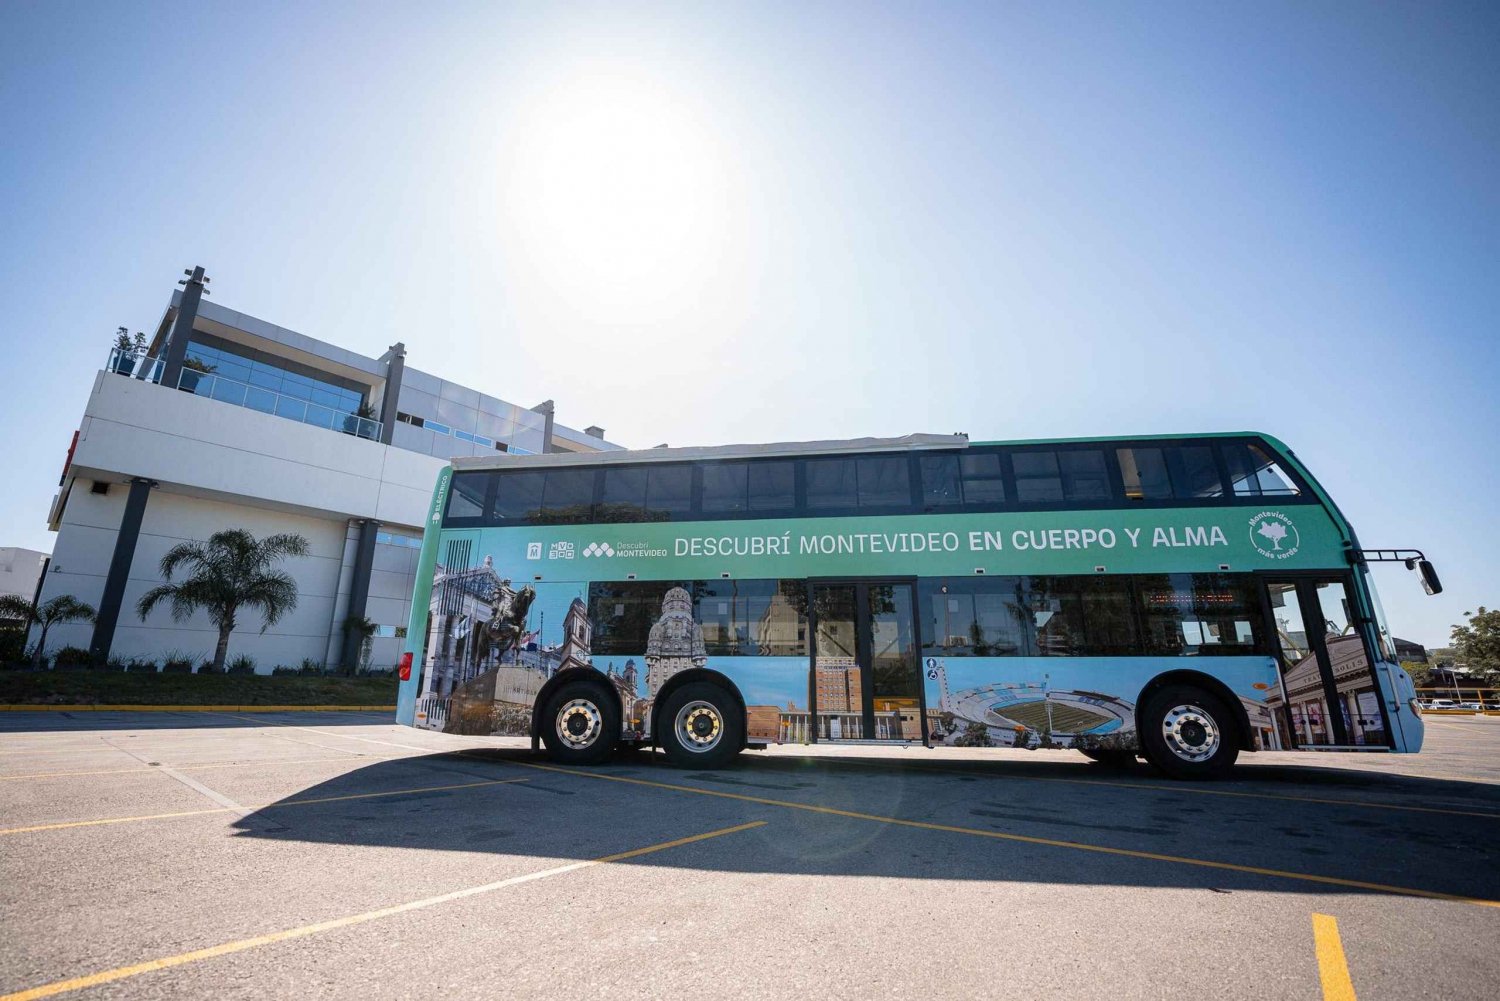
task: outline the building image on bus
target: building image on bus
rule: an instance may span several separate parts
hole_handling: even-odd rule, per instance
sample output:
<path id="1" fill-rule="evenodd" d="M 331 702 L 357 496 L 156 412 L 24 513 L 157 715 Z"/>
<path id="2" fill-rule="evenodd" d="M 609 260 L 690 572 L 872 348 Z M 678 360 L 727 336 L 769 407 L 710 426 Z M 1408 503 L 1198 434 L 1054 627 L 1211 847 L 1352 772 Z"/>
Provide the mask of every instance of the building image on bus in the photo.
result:
<path id="1" fill-rule="evenodd" d="M 1398 665 L 1363 553 L 1344 516 L 1294 455 L 1269 435 L 1239 434 L 982 443 L 946 436 L 454 459 L 434 489 L 400 673 L 399 722 L 446 733 L 525 737 L 560 762 L 594 764 L 622 745 L 654 745 L 681 767 L 718 768 L 745 749 L 781 743 L 859 743 L 1075 749 L 1100 762 L 1144 758 L 1177 778 L 1221 776 L 1241 751 L 1306 749 L 1417 752 L 1424 732 L 1411 682 Z"/>

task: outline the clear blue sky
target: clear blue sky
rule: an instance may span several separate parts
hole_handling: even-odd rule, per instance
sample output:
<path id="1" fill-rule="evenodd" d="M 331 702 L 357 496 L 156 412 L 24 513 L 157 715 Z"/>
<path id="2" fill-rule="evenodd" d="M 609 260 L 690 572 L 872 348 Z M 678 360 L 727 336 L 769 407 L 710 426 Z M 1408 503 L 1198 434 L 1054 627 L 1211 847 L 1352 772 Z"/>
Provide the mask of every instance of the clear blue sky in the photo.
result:
<path id="1" fill-rule="evenodd" d="M 561 420 L 636 446 L 961 430 L 985 438 L 1260 428 L 1286 439 L 1335 495 L 1369 546 L 1423 546 L 1439 564 L 1449 593 L 1427 599 L 1403 569 L 1381 574 L 1382 594 L 1396 633 L 1438 645 L 1466 607 L 1500 604 L 1496 529 L 1500 265 L 1500 8 L 1493 4 L 541 4 L 9 3 L 0 8 L 0 294 L 8 458 L 0 543 L 51 549 L 44 519 L 67 445 L 116 325 L 150 330 L 184 266 L 206 265 L 220 303 L 372 355 L 403 339 L 415 365 L 527 405 L 554 397 Z"/>

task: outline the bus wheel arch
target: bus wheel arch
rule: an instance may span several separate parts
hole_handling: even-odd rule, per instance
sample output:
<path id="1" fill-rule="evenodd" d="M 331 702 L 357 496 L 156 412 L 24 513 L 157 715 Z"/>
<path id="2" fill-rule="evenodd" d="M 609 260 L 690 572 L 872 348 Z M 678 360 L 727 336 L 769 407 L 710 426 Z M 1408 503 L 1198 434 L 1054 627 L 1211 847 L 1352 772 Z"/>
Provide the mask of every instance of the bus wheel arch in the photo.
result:
<path id="1" fill-rule="evenodd" d="M 555 760 L 578 764 L 595 763 L 607 757 L 619 743 L 622 729 L 622 708 L 618 694 L 601 673 L 591 668 L 578 668 L 559 673 L 547 682 L 538 693 L 533 706 L 531 729 L 534 747 L 539 738 Z M 562 731 L 566 724 L 570 732 Z"/>
<path id="2" fill-rule="evenodd" d="M 1246 724 L 1242 722 L 1243 708 L 1237 699 L 1225 696 L 1226 687 L 1193 671 L 1186 680 L 1174 671 L 1177 676 L 1143 691 L 1137 712 L 1139 744 L 1147 761 L 1172 778 L 1191 780 L 1223 778 L 1231 771 L 1245 741 Z"/>
<path id="3" fill-rule="evenodd" d="M 1145 707 L 1157 692 L 1169 686 L 1180 685 L 1200 688 L 1217 697 L 1228 707 L 1232 719 L 1238 731 L 1237 747 L 1241 750 L 1255 750 L 1248 714 L 1240 700 L 1221 680 L 1195 670 L 1179 669 L 1166 672 L 1153 678 L 1142 690 L 1136 702 L 1135 712 L 1138 736 L 1144 733 L 1142 715 Z"/>
<path id="4" fill-rule="evenodd" d="M 670 762 L 681 767 L 716 768 L 726 764 L 747 745 L 748 715 L 743 695 L 732 681 L 717 671 L 701 668 L 685 671 L 672 677 L 653 699 L 651 724 L 652 742 L 665 751 Z"/>

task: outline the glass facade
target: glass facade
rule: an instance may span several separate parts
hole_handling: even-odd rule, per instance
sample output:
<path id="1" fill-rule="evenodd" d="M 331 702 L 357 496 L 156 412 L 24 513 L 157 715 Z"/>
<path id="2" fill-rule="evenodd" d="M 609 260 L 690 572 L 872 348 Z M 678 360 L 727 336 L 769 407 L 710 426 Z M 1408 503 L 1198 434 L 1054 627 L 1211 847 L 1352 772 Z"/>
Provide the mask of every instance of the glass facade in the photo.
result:
<path id="1" fill-rule="evenodd" d="M 331 376 L 315 374 L 291 363 L 250 349 L 237 351 L 224 344 L 208 343 L 197 332 L 188 345 L 186 366 L 215 374 L 229 380 L 271 392 L 290 401 L 299 401 L 345 414 L 354 414 L 365 402 L 365 389 L 335 382 Z"/>
<path id="2" fill-rule="evenodd" d="M 316 426 L 374 440 L 379 437 L 380 423 L 358 413 L 366 401 L 366 387 L 255 350 L 221 342 L 195 331 L 194 339 L 190 341 L 177 388 L 202 396 Z"/>

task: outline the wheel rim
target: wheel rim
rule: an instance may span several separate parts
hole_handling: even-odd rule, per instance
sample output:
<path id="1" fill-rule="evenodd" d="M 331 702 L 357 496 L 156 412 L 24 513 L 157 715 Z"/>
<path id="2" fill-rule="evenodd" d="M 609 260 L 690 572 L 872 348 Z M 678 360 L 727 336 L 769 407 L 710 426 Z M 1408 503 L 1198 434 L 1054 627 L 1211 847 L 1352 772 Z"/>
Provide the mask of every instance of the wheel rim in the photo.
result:
<path id="1" fill-rule="evenodd" d="M 1220 729 L 1211 715 L 1200 707 L 1189 704 L 1174 706 L 1165 715 L 1162 722 L 1162 735 L 1169 750 L 1181 760 L 1196 763 L 1208 760 L 1219 750 L 1222 738 Z"/>
<path id="2" fill-rule="evenodd" d="M 675 716 L 674 728 L 678 744 L 689 752 L 700 753 L 713 749 L 720 741 L 724 732 L 723 720 L 718 708 L 709 702 L 698 700 L 684 705 Z"/>
<path id="3" fill-rule="evenodd" d="M 596 704 L 586 699 L 573 699 L 563 705 L 558 711 L 555 728 L 558 737 L 565 746 L 575 749 L 582 749 L 590 746 L 598 739 L 603 727 L 602 713 Z"/>

